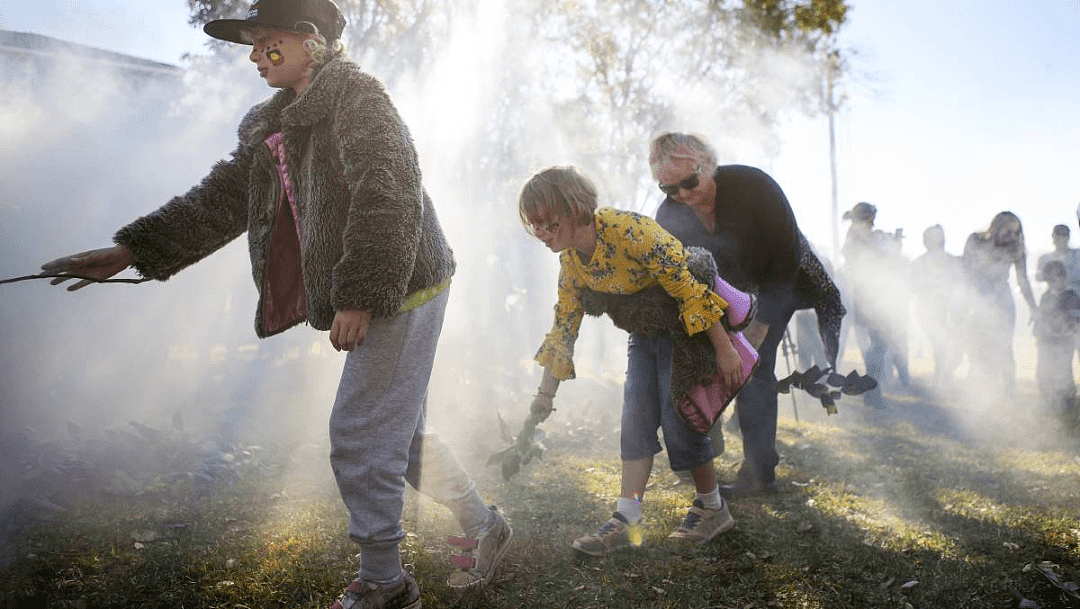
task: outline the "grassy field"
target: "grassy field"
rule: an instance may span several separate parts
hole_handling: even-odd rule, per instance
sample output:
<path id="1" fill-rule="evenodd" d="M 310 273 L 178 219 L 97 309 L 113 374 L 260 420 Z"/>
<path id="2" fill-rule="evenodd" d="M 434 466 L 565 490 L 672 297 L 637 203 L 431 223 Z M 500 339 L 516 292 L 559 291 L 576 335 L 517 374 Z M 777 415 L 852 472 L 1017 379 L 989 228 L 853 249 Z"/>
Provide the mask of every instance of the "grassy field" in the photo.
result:
<path id="1" fill-rule="evenodd" d="M 424 607 L 498 608 L 605 607 L 746 609 L 776 607 L 890 607 L 937 608 L 1080 607 L 1080 474 L 1080 453 L 1075 442 L 1016 441 L 1017 422 L 1004 420 L 987 435 L 974 434 L 954 405 L 898 393 L 889 395 L 890 410 L 870 416 L 858 402 L 841 403 L 841 415 L 826 418 L 804 402 L 802 421 L 782 417 L 777 440 L 782 456 L 779 495 L 731 502 L 736 528 L 705 547 L 678 546 L 665 538 L 681 519 L 693 495 L 658 458 L 645 506 L 644 545 L 601 559 L 582 559 L 568 547 L 573 538 L 593 530 L 610 515 L 618 487 L 617 450 L 610 435 L 587 452 L 569 449 L 573 426 L 551 429 L 548 455 L 506 482 L 493 467 L 472 466 L 485 498 L 502 506 L 514 525 L 515 541 L 494 583 L 485 590 L 461 594 L 446 587 L 447 535 L 458 533 L 446 510 L 410 492 L 406 506 L 403 560 L 420 582 Z M 29 519 L 21 557 L 0 574 L 0 606 L 16 608 L 197 607 L 232 609 L 327 607 L 353 575 L 356 549 L 345 536 L 346 516 L 328 473 L 291 477 L 283 467 L 264 467 L 187 492 L 96 493 L 44 518 Z M 742 451 L 737 436 L 729 433 L 727 452 L 715 461 L 722 479 L 732 478 Z M 471 462 L 487 453 L 480 446 L 462 459 Z"/>

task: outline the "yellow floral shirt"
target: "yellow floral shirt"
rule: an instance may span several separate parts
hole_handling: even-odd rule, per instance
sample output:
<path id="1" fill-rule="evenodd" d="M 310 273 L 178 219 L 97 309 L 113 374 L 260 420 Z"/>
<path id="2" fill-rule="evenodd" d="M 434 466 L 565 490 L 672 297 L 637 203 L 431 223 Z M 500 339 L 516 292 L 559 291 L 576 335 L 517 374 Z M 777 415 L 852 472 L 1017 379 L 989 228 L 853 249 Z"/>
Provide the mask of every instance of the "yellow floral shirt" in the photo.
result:
<path id="1" fill-rule="evenodd" d="M 707 329 L 720 319 L 728 305 L 726 301 L 692 276 L 687 266 L 687 256 L 681 243 L 652 219 L 633 212 L 601 207 L 594 216 L 597 239 L 596 249 L 591 260 L 584 262 L 575 248 L 568 248 L 560 254 L 560 272 L 553 328 L 547 335 L 535 358 L 538 363 L 551 371 L 556 378 L 564 380 L 575 378 L 572 354 L 584 313 L 581 298 L 582 291 L 586 289 L 613 294 L 631 294 L 658 284 L 679 303 L 681 319 L 688 335 Z"/>

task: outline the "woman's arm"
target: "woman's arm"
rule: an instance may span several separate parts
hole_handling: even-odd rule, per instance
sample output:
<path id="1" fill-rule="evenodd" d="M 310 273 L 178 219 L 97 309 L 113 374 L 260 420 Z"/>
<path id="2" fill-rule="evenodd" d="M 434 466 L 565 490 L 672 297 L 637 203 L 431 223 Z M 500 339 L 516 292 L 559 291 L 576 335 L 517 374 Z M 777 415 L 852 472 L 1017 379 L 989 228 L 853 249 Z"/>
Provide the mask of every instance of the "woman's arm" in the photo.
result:
<path id="1" fill-rule="evenodd" d="M 1015 266 L 1017 281 L 1022 294 L 1029 306 L 1030 310 L 1033 316 L 1037 306 L 1027 273 L 1026 264 L 1026 256 L 1021 256 L 1015 261 Z"/>

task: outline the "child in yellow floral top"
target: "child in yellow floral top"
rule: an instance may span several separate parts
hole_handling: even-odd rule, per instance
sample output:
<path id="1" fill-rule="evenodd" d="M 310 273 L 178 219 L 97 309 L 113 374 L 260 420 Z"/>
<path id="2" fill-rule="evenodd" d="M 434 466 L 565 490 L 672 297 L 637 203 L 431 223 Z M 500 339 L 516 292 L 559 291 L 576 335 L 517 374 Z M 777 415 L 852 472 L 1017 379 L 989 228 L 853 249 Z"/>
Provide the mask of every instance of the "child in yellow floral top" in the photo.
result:
<path id="1" fill-rule="evenodd" d="M 583 315 L 582 294 L 585 289 L 616 294 L 632 294 L 658 284 L 679 303 L 680 319 L 688 336 L 705 330 L 715 349 L 717 365 L 725 383 L 737 382 L 741 361 L 720 321 L 729 303 L 691 276 L 682 244 L 650 218 L 631 212 L 597 207 L 597 191 L 589 179 L 572 167 L 554 167 L 534 175 L 522 189 L 518 211 L 525 226 L 553 252 L 560 252 L 561 267 L 554 324 L 535 358 L 545 370 L 540 388 L 531 408 L 534 419 L 542 420 L 550 413 L 559 381 L 575 378 L 572 355 Z M 656 432 L 661 427 L 673 469 L 690 471 L 698 494 L 683 523 L 672 537 L 704 543 L 735 524 L 718 491 L 709 436 L 695 432 L 679 417 L 670 400 L 671 336 L 631 334 L 621 431 L 622 489 L 615 514 L 598 532 L 575 540 L 574 550 L 597 556 L 630 544 L 641 517 L 641 503 L 655 454 L 661 451 Z"/>

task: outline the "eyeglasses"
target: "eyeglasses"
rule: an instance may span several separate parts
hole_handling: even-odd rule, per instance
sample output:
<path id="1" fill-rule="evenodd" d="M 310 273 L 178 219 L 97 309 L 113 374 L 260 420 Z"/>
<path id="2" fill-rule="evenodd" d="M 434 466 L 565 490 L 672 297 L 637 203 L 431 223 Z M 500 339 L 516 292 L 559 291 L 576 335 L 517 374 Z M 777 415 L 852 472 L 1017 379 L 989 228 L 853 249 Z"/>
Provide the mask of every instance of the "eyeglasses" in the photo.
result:
<path id="1" fill-rule="evenodd" d="M 699 178 L 700 166 L 690 176 L 675 184 L 659 184 L 659 189 L 665 194 L 669 196 L 675 196 L 681 189 L 691 190 L 699 186 L 700 182 Z"/>
<path id="2" fill-rule="evenodd" d="M 558 231 L 560 224 L 559 220 L 542 225 L 532 224 L 532 231 L 534 236 L 538 236 L 542 232 L 548 234 L 553 234 Z"/>

